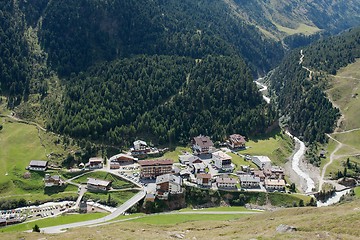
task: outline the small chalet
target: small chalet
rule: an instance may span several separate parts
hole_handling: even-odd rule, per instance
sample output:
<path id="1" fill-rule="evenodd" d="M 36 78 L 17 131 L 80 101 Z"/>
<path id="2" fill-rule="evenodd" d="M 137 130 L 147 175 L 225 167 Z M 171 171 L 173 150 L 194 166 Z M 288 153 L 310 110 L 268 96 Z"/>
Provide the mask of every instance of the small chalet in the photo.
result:
<path id="1" fill-rule="evenodd" d="M 284 175 L 284 169 L 281 167 L 277 166 L 273 166 L 272 165 L 271 170 L 272 175 L 276 177 L 277 178 L 282 178 Z"/>
<path id="2" fill-rule="evenodd" d="M 156 196 L 157 198 L 167 200 L 169 195 L 170 194 L 179 194 L 183 192 L 182 185 L 182 180 L 180 177 L 170 174 L 163 174 L 165 175 L 161 175 L 156 178 Z"/>
<path id="3" fill-rule="evenodd" d="M 87 189 L 90 191 L 106 191 L 110 190 L 111 186 L 111 181 L 102 180 L 93 178 L 88 178 L 87 185 Z"/>
<path id="4" fill-rule="evenodd" d="M 138 162 L 140 166 L 140 178 L 154 179 L 158 176 L 165 174 L 171 173 L 172 172 L 173 162 L 174 161 L 166 159 L 164 160 L 141 160 Z"/>
<path id="5" fill-rule="evenodd" d="M 255 177 L 259 177 L 261 182 L 263 182 L 265 179 L 265 175 L 263 171 L 255 170 L 253 173 Z"/>
<path id="6" fill-rule="evenodd" d="M 28 170 L 37 171 L 46 171 L 48 166 L 48 161 L 34 160 L 32 160 L 29 165 L 26 169 Z"/>
<path id="7" fill-rule="evenodd" d="M 265 179 L 265 188 L 269 191 L 276 191 L 274 190 L 283 191 L 285 188 L 285 181 L 282 179 Z"/>
<path id="8" fill-rule="evenodd" d="M 45 187 L 62 186 L 64 182 L 61 179 L 59 175 L 55 175 L 51 176 L 50 174 L 45 174 L 44 183 L 45 183 Z"/>
<path id="9" fill-rule="evenodd" d="M 232 134 L 234 135 L 230 135 L 229 140 L 227 142 L 229 148 L 234 149 L 245 148 L 245 144 L 246 142 L 245 137 L 239 134 Z"/>
<path id="10" fill-rule="evenodd" d="M 110 161 L 110 169 L 119 169 L 120 167 L 120 163 L 115 161 Z"/>
<path id="11" fill-rule="evenodd" d="M 198 185 L 205 186 L 211 186 L 212 182 L 211 184 L 211 174 L 207 174 L 203 173 L 201 174 L 197 174 L 196 177 L 196 182 Z"/>
<path id="12" fill-rule="evenodd" d="M 141 140 L 138 140 L 133 143 L 134 147 L 135 152 L 136 151 L 145 150 L 149 147 L 148 146 L 146 142 Z"/>
<path id="13" fill-rule="evenodd" d="M 319 157 L 322 158 L 326 158 L 326 151 L 325 150 L 321 150 L 319 154 Z"/>
<path id="14" fill-rule="evenodd" d="M 89 159 L 87 166 L 91 169 L 99 169 L 103 168 L 103 164 L 104 162 L 103 158 L 99 157 L 93 157 Z"/>
<path id="15" fill-rule="evenodd" d="M 260 178 L 253 175 L 241 175 L 239 176 L 240 182 L 240 184 L 242 188 L 259 188 L 260 184 Z"/>
<path id="16" fill-rule="evenodd" d="M 228 177 L 219 177 L 217 178 L 216 179 L 216 184 L 218 188 L 236 188 L 236 184 L 238 183 L 237 179 Z"/>
<path id="17" fill-rule="evenodd" d="M 130 155 L 121 153 L 119 154 L 118 154 L 114 156 L 113 156 L 109 159 L 110 163 L 115 162 L 119 163 L 121 165 L 125 165 L 132 164 L 137 161 L 138 161 L 138 159 Z"/>
<path id="18" fill-rule="evenodd" d="M 134 156 L 142 157 L 147 156 L 147 155 L 151 150 L 150 148 L 145 141 L 139 140 L 138 140 L 133 143 L 134 147 L 130 149 L 131 151 L 131 155 Z"/>
<path id="19" fill-rule="evenodd" d="M 213 159 L 215 163 L 215 167 L 222 170 L 223 171 L 232 171 L 233 169 L 231 162 L 232 157 L 225 153 L 221 151 L 218 151 L 213 153 Z"/>
<path id="20" fill-rule="evenodd" d="M 196 154 L 211 154 L 212 150 L 212 149 L 214 145 L 210 138 L 211 137 L 205 136 L 199 135 L 201 136 L 195 137 L 194 136 L 193 143 L 193 149 Z"/>

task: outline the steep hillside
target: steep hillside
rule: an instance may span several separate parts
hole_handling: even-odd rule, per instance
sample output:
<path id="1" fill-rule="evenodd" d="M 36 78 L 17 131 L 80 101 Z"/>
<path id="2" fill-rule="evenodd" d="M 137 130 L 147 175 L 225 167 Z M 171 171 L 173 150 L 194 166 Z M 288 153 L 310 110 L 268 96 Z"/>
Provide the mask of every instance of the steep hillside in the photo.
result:
<path id="1" fill-rule="evenodd" d="M 116 0 L 108 1 L 76 0 L 62 1 L 51 1 L 45 12 L 40 33 L 41 41 L 45 49 L 49 54 L 49 59 L 53 67 L 63 75 L 68 75 L 72 72 L 84 71 L 88 67 L 100 61 L 111 60 L 121 57 L 128 57 L 135 54 L 154 54 L 188 56 L 194 58 L 201 58 L 209 54 L 234 55 L 240 55 L 245 58 L 254 71 L 264 72 L 270 69 L 282 56 L 281 45 L 273 40 L 264 38 L 260 32 L 254 27 L 245 23 L 240 19 L 229 14 L 229 7 L 221 1 L 214 0 L 208 1 L 203 0 L 199 1 L 178 1 L 172 0 L 168 1 L 158 0 L 153 1 L 143 0 L 120 1 Z"/>
<path id="2" fill-rule="evenodd" d="M 277 96 L 278 106 L 285 123 L 289 126 L 290 130 L 299 135 L 303 136 L 306 141 L 311 142 L 318 141 L 323 142 L 325 139 L 324 133 L 328 133 L 332 132 L 336 119 L 339 114 L 338 110 L 333 108 L 331 103 L 323 92 L 327 83 L 326 75 L 335 73 L 339 68 L 355 61 L 359 57 L 360 41 L 359 42 L 360 27 L 346 32 L 341 35 L 328 38 L 320 41 L 302 50 L 303 58 L 299 50 L 290 53 L 274 72 L 270 78 L 272 88 Z"/>
<path id="3" fill-rule="evenodd" d="M 190 58 L 163 56 L 139 56 L 92 67 L 86 74 L 80 73 L 67 81 L 62 103 L 56 106 L 51 106 L 48 127 L 57 132 L 61 132 L 76 137 L 105 141 L 114 144 L 129 145 L 137 135 L 153 139 L 154 143 L 174 143 L 180 141 L 187 143 L 190 137 L 200 134 L 208 134 L 219 140 L 223 139 L 227 134 L 240 131 L 244 134 L 252 134 L 262 132 L 275 120 L 276 114 L 274 110 L 262 100 L 256 86 L 252 81 L 251 73 L 241 59 L 233 57 L 209 57 L 196 61 Z"/>
<path id="4" fill-rule="evenodd" d="M 10 107 L 19 103 L 24 95 L 28 95 L 30 87 L 29 62 L 29 52 L 27 44 L 23 36 L 25 29 L 25 24 L 22 18 L 22 14 L 18 9 L 16 4 L 12 1 L 2 1 L 0 4 L 0 37 L 1 41 L 0 48 L 0 94 L 2 89 L 7 94 L 8 94 L 14 97 L 9 100 L 8 106 Z"/>
<path id="5" fill-rule="evenodd" d="M 323 30 L 335 33 L 351 27 L 357 26 L 360 21 L 360 0 L 340 1 L 335 1 L 321 0 L 317 1 L 309 0 L 304 1 L 298 0 L 274 0 L 266 1 L 256 0 L 252 1 L 240 0 L 223 0 L 227 2 L 240 17 L 260 28 L 264 32 L 275 37 L 281 38 L 295 34 L 312 34 L 318 31 Z"/>

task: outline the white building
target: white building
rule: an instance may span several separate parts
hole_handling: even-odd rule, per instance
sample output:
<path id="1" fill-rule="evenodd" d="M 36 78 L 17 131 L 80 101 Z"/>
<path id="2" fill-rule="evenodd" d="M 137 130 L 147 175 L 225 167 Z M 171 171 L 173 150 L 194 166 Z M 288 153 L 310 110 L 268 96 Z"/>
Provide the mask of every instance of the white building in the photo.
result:
<path id="1" fill-rule="evenodd" d="M 220 177 L 216 178 L 216 184 L 218 188 L 236 188 L 236 184 L 238 183 L 238 180 L 234 178 L 224 177 Z"/>
<path id="2" fill-rule="evenodd" d="M 135 152 L 136 151 L 145 150 L 147 147 L 148 149 L 148 146 L 146 142 L 141 140 L 138 140 L 133 143 L 134 147 Z"/>
<path id="3" fill-rule="evenodd" d="M 231 162 L 232 157 L 225 153 L 221 151 L 218 151 L 213 153 L 213 158 L 216 168 L 220 169 L 224 171 L 232 171 L 233 169 Z"/>
<path id="4" fill-rule="evenodd" d="M 283 191 L 285 188 L 285 181 L 282 179 L 265 179 L 265 188 L 269 191 L 275 191 L 273 190 Z"/>
<path id="5" fill-rule="evenodd" d="M 260 178 L 253 175 L 241 175 L 239 176 L 240 182 L 240 184 L 242 188 L 259 188 L 260 184 Z"/>
<path id="6" fill-rule="evenodd" d="M 165 175 L 161 175 L 156 178 L 156 196 L 160 199 L 167 199 L 169 194 L 179 194 L 183 192 L 182 185 L 182 180 L 180 177 L 170 174 L 163 174 Z"/>
<path id="7" fill-rule="evenodd" d="M 253 156 L 252 158 L 252 162 L 258 166 L 259 168 L 260 169 L 271 168 L 271 159 L 270 161 L 269 157 L 265 156 Z"/>
<path id="8" fill-rule="evenodd" d="M 211 186 L 211 174 L 203 173 L 201 173 L 196 175 L 196 183 L 202 186 L 212 187 Z"/>

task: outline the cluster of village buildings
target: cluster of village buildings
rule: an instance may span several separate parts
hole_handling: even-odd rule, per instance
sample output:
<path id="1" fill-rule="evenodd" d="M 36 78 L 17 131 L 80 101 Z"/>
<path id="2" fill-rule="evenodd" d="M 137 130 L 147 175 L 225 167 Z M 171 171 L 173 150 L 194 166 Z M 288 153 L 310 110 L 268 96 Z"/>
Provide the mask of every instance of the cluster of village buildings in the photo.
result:
<path id="1" fill-rule="evenodd" d="M 139 140 L 135 142 L 129 153 L 121 153 L 110 158 L 108 162 L 110 169 L 117 170 L 124 166 L 132 165 L 139 169 L 139 183 L 146 185 L 149 182 L 155 182 L 156 185 L 155 192 L 149 192 L 147 196 L 147 200 L 162 199 L 168 199 L 168 195 L 184 193 L 183 186 L 188 185 L 206 188 L 232 190 L 259 191 L 281 191 L 285 190 L 284 170 L 280 167 L 272 165 L 271 160 L 266 156 L 246 156 L 247 160 L 253 162 L 259 169 L 250 168 L 250 165 L 241 166 L 241 171 L 232 161 L 232 157 L 226 152 L 231 151 L 237 154 L 237 150 L 246 148 L 246 141 L 244 137 L 238 134 L 232 134 L 227 141 L 227 151 L 216 149 L 210 137 L 201 135 L 194 138 L 192 144 L 192 153 L 187 152 L 179 156 L 179 163 L 175 163 L 170 159 L 139 160 L 139 157 L 153 156 L 154 152 L 154 148 L 150 148 L 146 142 Z M 87 187 L 88 191 L 107 191 L 111 189 L 111 181 L 108 181 L 100 179 L 88 178 Z M 60 186 L 64 183 L 60 176 L 46 174 L 44 179 L 45 187 Z M 100 169 L 104 167 L 104 159 L 97 157 L 89 159 L 88 163 L 82 166 L 90 170 L 95 169 Z M 49 165 L 47 161 L 35 161 L 31 161 L 27 169 L 38 171 L 45 171 Z"/>

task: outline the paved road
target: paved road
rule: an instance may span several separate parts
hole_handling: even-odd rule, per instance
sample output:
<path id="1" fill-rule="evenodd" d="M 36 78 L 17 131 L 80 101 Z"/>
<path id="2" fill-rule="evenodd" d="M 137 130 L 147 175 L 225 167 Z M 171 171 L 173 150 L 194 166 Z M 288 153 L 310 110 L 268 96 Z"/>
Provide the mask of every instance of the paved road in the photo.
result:
<path id="1" fill-rule="evenodd" d="M 75 204 L 73 208 L 75 208 L 75 209 L 79 207 L 80 202 L 84 194 L 86 193 L 87 189 L 85 185 L 80 185 L 80 188 L 79 195 Z"/>
<path id="2" fill-rule="evenodd" d="M 66 229 L 80 227 L 99 224 L 102 223 L 109 221 L 119 216 L 125 212 L 133 206 L 138 202 L 145 197 L 146 193 L 145 191 L 140 191 L 140 192 L 123 204 L 112 213 L 102 218 L 86 221 L 62 225 L 44 228 L 40 230 L 44 233 L 52 234 L 50 233 L 60 233 L 66 231 Z"/>

